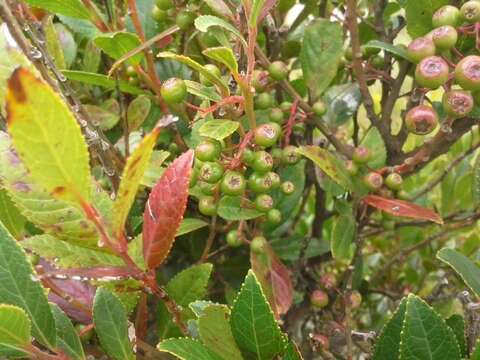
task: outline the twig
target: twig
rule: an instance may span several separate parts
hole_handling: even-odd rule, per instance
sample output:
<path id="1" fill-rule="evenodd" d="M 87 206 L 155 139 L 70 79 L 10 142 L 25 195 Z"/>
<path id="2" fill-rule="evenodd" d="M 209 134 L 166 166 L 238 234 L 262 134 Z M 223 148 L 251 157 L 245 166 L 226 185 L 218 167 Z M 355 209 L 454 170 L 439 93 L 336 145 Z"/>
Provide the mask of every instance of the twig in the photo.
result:
<path id="1" fill-rule="evenodd" d="M 209 253 L 216 235 L 216 223 L 217 217 L 213 216 L 210 224 L 209 231 L 209 235 L 207 239 L 206 244 L 200 259 L 198 263 L 202 263 L 206 261 L 209 256 Z"/>

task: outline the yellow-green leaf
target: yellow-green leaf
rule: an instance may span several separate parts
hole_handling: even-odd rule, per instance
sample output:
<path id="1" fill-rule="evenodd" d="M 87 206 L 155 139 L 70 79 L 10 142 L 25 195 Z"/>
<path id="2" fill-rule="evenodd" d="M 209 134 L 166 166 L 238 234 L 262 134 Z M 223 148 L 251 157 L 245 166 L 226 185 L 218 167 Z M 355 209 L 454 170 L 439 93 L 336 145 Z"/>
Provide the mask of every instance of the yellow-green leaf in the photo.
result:
<path id="1" fill-rule="evenodd" d="M 237 75 L 238 73 L 238 64 L 236 60 L 232 50 L 226 47 L 212 47 L 214 48 L 209 48 L 201 52 L 206 56 L 223 64 L 234 74 Z"/>
<path id="2" fill-rule="evenodd" d="M 142 44 L 139 38 L 136 34 L 128 32 L 114 32 L 116 33 L 103 34 L 99 35 L 93 40 L 95 44 L 100 48 L 108 55 L 114 59 L 119 59 L 130 51 L 136 48 Z M 144 53 L 138 53 L 138 54 L 129 58 L 126 63 L 133 65 L 138 64 L 142 59 Z"/>
<path id="3" fill-rule="evenodd" d="M 201 136 L 208 137 L 218 140 L 222 140 L 233 134 L 239 127 L 239 122 L 225 119 L 214 119 L 216 120 L 207 121 L 200 127 L 199 132 Z"/>
<path id="4" fill-rule="evenodd" d="M 8 230 L 12 236 L 18 239 L 23 236 L 26 219 L 20 212 L 8 195 L 5 189 L 0 188 L 0 222 L 2 222 Z"/>
<path id="5" fill-rule="evenodd" d="M 26 353 L 23 349 L 30 343 L 30 339 L 31 323 L 27 315 L 23 309 L 12 305 L 0 304 L 0 357 L 12 358 L 17 357 L 25 357 Z"/>

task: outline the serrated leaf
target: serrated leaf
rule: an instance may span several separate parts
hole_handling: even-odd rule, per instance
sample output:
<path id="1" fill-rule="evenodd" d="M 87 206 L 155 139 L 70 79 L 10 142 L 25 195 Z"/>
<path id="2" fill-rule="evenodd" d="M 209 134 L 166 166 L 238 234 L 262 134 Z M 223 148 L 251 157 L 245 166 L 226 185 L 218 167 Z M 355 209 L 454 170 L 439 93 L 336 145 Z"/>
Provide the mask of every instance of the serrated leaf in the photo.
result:
<path id="1" fill-rule="evenodd" d="M 8 195 L 5 189 L 0 188 L 0 222 L 2 222 L 12 236 L 17 239 L 23 237 L 26 220 L 24 216 L 20 212 Z"/>
<path id="2" fill-rule="evenodd" d="M 406 308 L 407 299 L 403 298 L 392 317 L 384 326 L 376 342 L 374 351 L 373 360 L 398 360 L 401 340 L 401 334 Z"/>
<path id="3" fill-rule="evenodd" d="M 302 354 L 300 352 L 297 345 L 291 340 L 288 344 L 283 357 L 282 360 L 303 360 Z"/>
<path id="4" fill-rule="evenodd" d="M 444 248 L 437 252 L 437 258 L 452 267 L 463 280 L 468 287 L 478 296 L 480 296 L 480 269 L 474 262 L 464 255 L 452 249 L 448 248 Z"/>
<path id="5" fill-rule="evenodd" d="M 356 229 L 356 224 L 355 220 L 352 215 L 340 215 L 336 220 L 333 227 L 331 237 L 331 249 L 332 255 L 335 259 L 340 260 L 345 260 L 350 261 L 354 254 L 355 246 L 354 241 Z"/>
<path id="6" fill-rule="evenodd" d="M 190 175 L 194 157 L 194 152 L 190 150 L 179 157 L 169 166 L 151 192 L 144 211 L 143 240 L 143 251 L 146 264 L 149 269 L 154 269 L 160 265 L 166 258 L 173 244 L 178 229 L 183 218 L 187 203 Z"/>
<path id="7" fill-rule="evenodd" d="M 149 97 L 145 95 L 140 95 L 133 100 L 129 105 L 127 110 L 127 114 L 128 126 L 129 131 L 134 131 L 138 129 L 144 122 L 147 118 L 149 114 L 151 107 L 151 101 Z"/>
<path id="8" fill-rule="evenodd" d="M 4 226 L 0 222 L 0 303 L 10 304 L 22 308 L 28 315 L 32 324 L 32 334 L 38 342 L 51 349 L 55 349 L 56 343 L 56 337 L 55 322 L 44 291 L 34 273 L 31 265 L 27 259 L 25 253 L 14 239 L 8 233 Z"/>
<path id="9" fill-rule="evenodd" d="M 80 0 L 25 0 L 25 2 L 32 6 L 44 9 L 54 14 L 60 14 L 74 18 L 81 19 L 89 19 L 90 15 L 88 11 L 85 7 Z"/>
<path id="10" fill-rule="evenodd" d="M 23 350 L 30 344 L 31 338 L 30 332 L 31 330 L 31 323 L 27 315 L 24 310 L 16 306 L 0 304 L 0 356 L 10 359 L 20 357 L 27 357 L 27 351 Z"/>
<path id="11" fill-rule="evenodd" d="M 168 294 L 174 299 L 176 303 L 184 307 L 195 300 L 200 300 L 205 296 L 209 279 L 212 271 L 212 265 L 208 263 L 198 265 L 194 265 L 182 271 L 176 275 L 167 283 L 166 288 Z"/>
<path id="12" fill-rule="evenodd" d="M 212 138 L 220 141 L 228 137 L 233 134 L 237 130 L 239 126 L 239 122 L 225 119 L 217 119 L 213 120 L 207 121 L 200 127 L 199 132 L 201 136 L 206 137 Z"/>
<path id="13" fill-rule="evenodd" d="M 36 77 L 25 68 L 17 68 L 9 79 L 6 98 L 8 130 L 11 136 L 15 148 L 31 174 L 34 181 L 58 198 L 80 207 L 82 202 L 88 202 L 90 198 L 90 174 L 88 149 L 81 132 L 79 125 L 63 100 L 42 80 Z"/>
<path id="14" fill-rule="evenodd" d="M 203 308 L 203 313 L 198 320 L 198 329 L 201 341 L 205 345 L 223 359 L 236 360 L 243 360 L 242 356 L 238 348 L 232 333 L 229 322 L 230 310 L 226 305 L 213 304 Z"/>
<path id="15" fill-rule="evenodd" d="M 246 357 L 250 357 L 254 356 L 259 360 L 270 360 L 283 351 L 286 345 L 282 334 L 271 309 L 258 281 L 252 270 L 250 270 L 247 275 L 241 288 L 235 300 L 230 321 L 232 332 L 239 347 Z"/>
<path id="16" fill-rule="evenodd" d="M 247 48 L 247 44 L 245 40 L 239 31 L 232 25 L 226 21 L 222 19 L 215 16 L 209 15 L 203 15 L 196 18 L 195 22 L 195 26 L 199 31 L 203 32 L 207 32 L 210 27 L 219 27 L 223 29 L 227 30 L 234 34 L 242 43 L 245 48 Z"/>
<path id="17" fill-rule="evenodd" d="M 432 30 L 432 17 L 435 11 L 444 5 L 449 4 L 448 0 L 419 0 L 411 1 L 411 0 L 406 2 L 405 12 L 406 16 L 407 31 L 412 38 L 416 38 L 424 35 Z"/>
<path id="18" fill-rule="evenodd" d="M 225 65 L 229 69 L 231 73 L 237 75 L 238 73 L 238 64 L 232 50 L 226 47 L 213 47 L 205 50 L 202 53 L 206 56 Z"/>
<path id="19" fill-rule="evenodd" d="M 99 86 L 109 90 L 112 90 L 116 88 L 117 84 L 116 80 L 105 75 L 101 74 L 75 70 L 63 70 L 62 72 L 68 79 L 72 81 L 76 81 L 91 85 Z M 121 91 L 124 92 L 135 95 L 145 94 L 145 91 L 135 86 L 131 85 L 127 82 L 123 80 L 118 80 L 118 86 Z"/>
<path id="20" fill-rule="evenodd" d="M 177 236 L 183 235 L 194 231 L 204 227 L 208 225 L 208 223 L 200 219 L 194 218 L 184 218 L 181 223 L 176 235 Z"/>
<path id="21" fill-rule="evenodd" d="M 48 234 L 43 234 L 30 237 L 20 242 L 20 245 L 47 259 L 54 261 L 57 266 L 64 268 L 76 268 L 100 266 L 121 266 L 125 264 L 122 259 L 116 255 L 110 254 L 100 249 L 97 250 L 69 243 L 58 239 Z"/>
<path id="22" fill-rule="evenodd" d="M 71 321 L 63 311 L 55 304 L 50 304 L 55 320 L 57 332 L 58 346 L 73 360 L 84 360 L 86 359 L 82 344 L 80 339 Z"/>
<path id="23" fill-rule="evenodd" d="M 405 317 L 401 334 L 400 355 L 399 360 L 461 360 L 459 348 L 453 333 L 440 316 L 420 298 L 410 293 L 407 299 Z"/>
<path id="24" fill-rule="evenodd" d="M 118 239 L 122 236 L 127 218 L 136 195 L 140 184 L 146 170 L 149 164 L 150 159 L 160 131 L 159 126 L 145 136 L 128 159 L 122 173 L 121 180 L 119 187 L 118 194 L 113 206 L 113 217 L 112 228 L 115 235 Z"/>
<path id="25" fill-rule="evenodd" d="M 224 219 L 229 221 L 244 220 L 248 220 L 256 218 L 264 214 L 257 210 L 252 207 L 246 207 L 244 202 L 241 197 L 235 196 L 223 196 L 220 200 L 218 204 L 218 215 Z"/>
<path id="26" fill-rule="evenodd" d="M 371 151 L 371 159 L 367 165 L 373 169 L 377 169 L 385 166 L 387 157 L 387 153 L 384 141 L 377 128 L 375 127 L 370 127 L 370 128 L 365 136 L 362 140 L 361 144 L 367 148 Z"/>
<path id="27" fill-rule="evenodd" d="M 128 325 L 126 312 L 124 307 L 119 298 L 105 288 L 99 288 L 96 293 L 93 306 L 93 319 L 96 333 L 100 340 L 102 347 L 108 355 L 117 360 L 134 360 L 135 356 L 132 349 L 132 345 L 129 340 L 128 333 Z"/>
<path id="28" fill-rule="evenodd" d="M 404 59 L 408 61 L 410 61 L 407 51 L 403 48 L 392 44 L 377 40 L 370 40 L 369 42 L 363 45 L 365 48 L 369 48 L 380 49 L 385 51 L 403 58 Z"/>
<path id="29" fill-rule="evenodd" d="M 213 87 L 209 87 L 205 86 L 200 83 L 194 81 L 186 80 L 185 79 L 185 83 L 187 87 L 187 92 L 195 96 L 197 96 L 203 99 L 218 102 L 222 100 L 222 97 L 217 93 Z"/>
<path id="30" fill-rule="evenodd" d="M 465 322 L 462 316 L 458 314 L 454 314 L 445 320 L 447 325 L 451 328 L 456 338 L 457 342 L 459 346 L 462 357 L 467 357 L 467 346 L 465 338 Z"/>
<path id="31" fill-rule="evenodd" d="M 142 44 L 139 38 L 136 34 L 129 32 L 125 32 L 117 32 L 99 35 L 94 38 L 93 42 L 100 48 L 108 55 L 112 58 L 116 60 L 120 58 L 130 51 L 136 48 Z M 139 53 L 129 58 L 126 63 L 131 65 L 135 65 L 139 64 L 143 57 L 143 53 Z"/>
<path id="32" fill-rule="evenodd" d="M 158 351 L 166 352 L 171 354 L 182 360 L 224 360 L 198 341 L 191 338 L 173 338 L 162 341 L 157 347 Z"/>
<path id="33" fill-rule="evenodd" d="M 343 41 L 342 26 L 337 22 L 331 22 L 325 19 L 317 19 L 308 25 L 304 32 L 303 42 L 299 58 L 301 62 L 304 76 L 310 90 L 315 98 L 321 95 L 335 77 L 343 54 Z"/>

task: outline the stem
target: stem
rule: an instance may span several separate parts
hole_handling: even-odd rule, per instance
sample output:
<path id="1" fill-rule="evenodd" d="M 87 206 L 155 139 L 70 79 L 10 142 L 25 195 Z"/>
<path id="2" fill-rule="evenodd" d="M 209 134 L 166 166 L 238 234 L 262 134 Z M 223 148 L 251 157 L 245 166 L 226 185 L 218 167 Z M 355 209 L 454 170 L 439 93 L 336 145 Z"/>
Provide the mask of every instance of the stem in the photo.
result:
<path id="1" fill-rule="evenodd" d="M 81 0 L 84 5 L 88 10 L 91 16 L 91 20 L 94 25 L 102 32 L 107 32 L 111 31 L 110 27 L 104 22 L 97 8 L 92 2 L 91 0 Z"/>

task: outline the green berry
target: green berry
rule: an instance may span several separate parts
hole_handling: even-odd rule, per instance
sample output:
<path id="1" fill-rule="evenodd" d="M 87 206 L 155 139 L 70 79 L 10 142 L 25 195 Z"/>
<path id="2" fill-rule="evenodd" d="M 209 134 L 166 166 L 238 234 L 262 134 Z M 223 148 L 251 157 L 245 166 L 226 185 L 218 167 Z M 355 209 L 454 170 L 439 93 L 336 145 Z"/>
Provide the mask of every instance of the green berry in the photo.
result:
<path id="1" fill-rule="evenodd" d="M 455 79 L 458 84 L 465 90 L 471 90 L 473 91 L 480 90 L 480 56 L 475 55 L 465 56 L 456 66 L 455 69 Z"/>
<path id="2" fill-rule="evenodd" d="M 255 108 L 259 110 L 264 110 L 268 109 L 272 107 L 274 103 L 274 99 L 273 98 L 270 94 L 266 93 L 261 93 L 256 97 L 255 102 Z"/>
<path id="3" fill-rule="evenodd" d="M 239 234 L 238 230 L 232 230 L 228 232 L 226 236 L 226 241 L 229 247 L 239 247 L 242 243 L 242 241 L 240 237 L 239 238 Z"/>
<path id="4" fill-rule="evenodd" d="M 434 130 L 438 123 L 438 116 L 434 109 L 426 105 L 419 105 L 409 110 L 406 115 L 405 120 L 405 124 L 408 130 L 413 133 L 419 135 L 424 135 L 428 134 Z"/>
<path id="5" fill-rule="evenodd" d="M 269 120 L 275 123 L 279 124 L 283 124 L 285 117 L 284 119 L 284 114 L 282 110 L 279 108 L 273 108 L 270 112 L 269 116 Z"/>
<path id="6" fill-rule="evenodd" d="M 431 56 L 421 60 L 417 66 L 415 72 L 415 79 L 419 85 L 425 88 L 435 89 L 444 84 L 448 80 L 449 72 L 449 68 L 447 63 L 441 57 L 437 56 Z"/>
<path id="7" fill-rule="evenodd" d="M 454 47 L 457 41 L 458 37 L 457 32 L 455 28 L 449 25 L 444 25 L 433 30 L 432 35 L 433 42 L 434 42 L 436 47 L 441 50 L 448 50 Z"/>
<path id="8" fill-rule="evenodd" d="M 378 56 L 374 56 L 371 60 L 371 65 L 376 69 L 384 69 L 386 64 L 385 58 L 382 56 L 376 55 Z"/>
<path id="9" fill-rule="evenodd" d="M 264 176 L 266 180 L 265 181 L 270 184 L 270 188 L 275 189 L 279 187 L 280 187 L 281 183 L 280 175 L 275 172 L 271 171 L 263 175 Z"/>
<path id="10" fill-rule="evenodd" d="M 155 3 L 158 8 L 165 11 L 173 8 L 174 6 L 173 0 L 155 0 Z"/>
<path id="11" fill-rule="evenodd" d="M 283 150 L 282 162 L 287 165 L 293 165 L 295 164 L 300 160 L 300 156 L 297 152 L 297 147 L 290 145 L 291 146 L 286 146 Z"/>
<path id="12" fill-rule="evenodd" d="M 225 172 L 225 173 L 220 186 L 221 191 L 225 194 L 234 196 L 243 194 L 246 186 L 246 182 L 243 175 L 236 171 L 232 171 L 230 170 Z"/>
<path id="13" fill-rule="evenodd" d="M 329 302 L 329 298 L 327 293 L 321 290 L 315 290 L 311 293 L 310 297 L 310 301 L 313 307 L 320 309 L 325 307 L 327 306 Z"/>
<path id="14" fill-rule="evenodd" d="M 40 260 L 40 256 L 36 254 L 32 253 L 28 253 L 27 256 L 28 259 L 32 266 L 37 266 Z"/>
<path id="15" fill-rule="evenodd" d="M 474 101 L 472 96 L 469 91 L 461 90 L 451 90 L 444 93 L 442 100 L 443 107 L 446 113 L 450 116 L 454 118 L 458 118 L 467 116 L 473 109 L 474 105 Z"/>
<path id="16" fill-rule="evenodd" d="M 250 149 L 246 148 L 242 153 L 241 158 L 242 162 L 246 164 L 250 164 L 253 162 L 254 156 L 254 152 Z"/>
<path id="17" fill-rule="evenodd" d="M 274 61 L 276 62 L 272 62 L 268 68 L 268 71 L 271 78 L 277 81 L 281 81 L 287 78 L 288 74 L 288 68 L 286 64 L 284 62 L 280 61 Z"/>
<path id="18" fill-rule="evenodd" d="M 137 77 L 138 75 L 134 66 L 128 66 L 126 69 L 126 74 L 130 77 Z"/>
<path id="19" fill-rule="evenodd" d="M 445 5 L 438 9 L 433 15 L 432 19 L 432 23 L 434 27 L 438 27 L 446 25 L 454 26 L 455 27 L 459 25 L 460 21 L 461 14 L 459 9 L 454 6 L 450 5 Z"/>
<path id="20" fill-rule="evenodd" d="M 466 21 L 470 23 L 475 23 L 480 21 L 480 5 L 479 1 L 471 0 L 466 2 L 461 6 L 460 11 L 462 18 Z"/>
<path id="21" fill-rule="evenodd" d="M 264 252 L 264 246 L 266 245 L 267 241 L 264 236 L 256 236 L 251 240 L 250 245 L 250 247 L 251 251 L 255 253 L 260 254 Z"/>
<path id="22" fill-rule="evenodd" d="M 199 209 L 200 213 L 206 216 L 215 216 L 217 212 L 217 204 L 214 197 L 212 196 L 204 196 L 199 199 Z"/>
<path id="23" fill-rule="evenodd" d="M 204 141 L 197 146 L 195 150 L 195 154 L 196 158 L 202 161 L 214 161 L 219 159 L 222 150 L 221 145 L 219 142 L 213 139 L 209 139 Z"/>
<path id="24" fill-rule="evenodd" d="M 279 106 L 282 111 L 286 114 L 290 114 L 292 106 L 292 103 L 288 101 L 283 101 Z"/>
<path id="25" fill-rule="evenodd" d="M 324 115 L 326 113 L 327 109 L 326 104 L 321 100 L 317 100 L 312 106 L 312 110 L 315 115 L 320 117 Z"/>
<path id="26" fill-rule="evenodd" d="M 281 190 L 284 194 L 288 195 L 292 194 L 295 190 L 295 185 L 290 181 L 286 181 L 281 184 Z"/>
<path id="27" fill-rule="evenodd" d="M 251 165 L 255 172 L 264 173 L 270 171 L 273 167 L 273 159 L 271 155 L 267 152 L 265 151 L 258 151 L 254 153 L 253 160 Z"/>
<path id="28" fill-rule="evenodd" d="M 414 40 L 408 45 L 407 50 L 408 55 L 411 60 L 416 63 L 420 62 L 424 58 L 435 55 L 436 48 L 434 43 L 432 39 L 427 37 L 421 37 Z"/>
<path id="29" fill-rule="evenodd" d="M 151 14 L 153 19 L 157 22 L 162 23 L 160 22 L 164 22 L 168 19 L 168 15 L 166 11 L 162 10 L 157 6 L 154 6 Z"/>
<path id="30" fill-rule="evenodd" d="M 128 83 L 133 86 L 138 86 L 140 83 L 140 81 L 138 77 L 136 76 L 134 77 L 129 77 L 128 79 Z"/>
<path id="31" fill-rule="evenodd" d="M 274 225 L 281 223 L 282 219 L 282 215 L 280 210 L 276 209 L 270 209 L 267 213 L 267 222 Z"/>
<path id="32" fill-rule="evenodd" d="M 272 185 L 270 179 L 265 176 L 267 174 L 259 174 L 255 172 L 250 175 L 250 176 L 248 180 L 248 185 L 249 189 L 253 191 L 255 193 L 264 193 L 268 192 L 271 188 Z"/>
<path id="33" fill-rule="evenodd" d="M 224 172 L 224 168 L 221 164 L 213 162 L 205 162 L 202 166 L 200 170 L 200 177 L 202 180 L 211 184 L 215 183 L 221 179 L 222 177 Z"/>
<path id="34" fill-rule="evenodd" d="M 394 190 L 400 190 L 402 186 L 403 182 L 403 179 L 401 175 L 397 173 L 391 173 L 386 177 L 385 182 L 386 185 L 389 189 Z"/>
<path id="35" fill-rule="evenodd" d="M 257 127 L 254 132 L 254 143 L 259 146 L 266 148 L 270 147 L 276 143 L 279 138 L 281 134 L 281 126 L 276 123 L 265 123 L 267 124 L 262 124 Z"/>
<path id="36" fill-rule="evenodd" d="M 181 10 L 177 15 L 175 20 L 178 27 L 183 31 L 188 30 L 193 23 L 195 19 L 195 15 L 193 12 L 186 10 Z"/>
<path id="37" fill-rule="evenodd" d="M 274 201 L 272 197 L 270 195 L 266 194 L 259 194 L 255 199 L 255 206 L 257 210 L 262 212 L 266 212 L 273 208 Z"/>
<path id="38" fill-rule="evenodd" d="M 221 76 L 221 72 L 220 70 L 216 65 L 212 64 L 206 64 L 204 67 L 208 72 L 217 77 L 219 77 Z M 201 83 L 206 86 L 211 86 L 213 85 L 211 81 L 206 78 L 201 72 L 199 76 L 200 83 Z"/>
<path id="39" fill-rule="evenodd" d="M 357 164 L 365 164 L 370 160 L 371 156 L 369 149 L 365 147 L 360 145 L 361 146 L 356 147 L 353 152 L 352 157 L 353 162 Z"/>
<path id="40" fill-rule="evenodd" d="M 401 190 L 397 192 L 397 195 L 396 193 L 398 199 L 407 201 L 410 200 L 410 194 L 404 190 Z"/>
<path id="41" fill-rule="evenodd" d="M 212 195 L 215 193 L 216 184 L 211 184 L 207 182 L 203 181 L 197 181 L 197 185 L 200 190 L 202 193 L 202 194 L 211 196 Z"/>
<path id="42" fill-rule="evenodd" d="M 252 76 L 252 84 L 256 91 L 256 92 L 260 93 L 264 91 L 268 83 L 268 78 L 266 72 L 259 70 L 254 70 Z"/>
<path id="43" fill-rule="evenodd" d="M 167 104 L 177 104 L 182 102 L 186 99 L 187 95 L 187 88 L 185 83 L 182 79 L 176 78 L 170 78 L 163 83 L 161 89 L 161 95 L 164 100 Z"/>
<path id="44" fill-rule="evenodd" d="M 383 179 L 381 175 L 377 173 L 373 172 L 371 172 L 364 177 L 364 182 L 368 189 L 373 191 L 377 191 L 382 187 L 383 183 Z"/>

